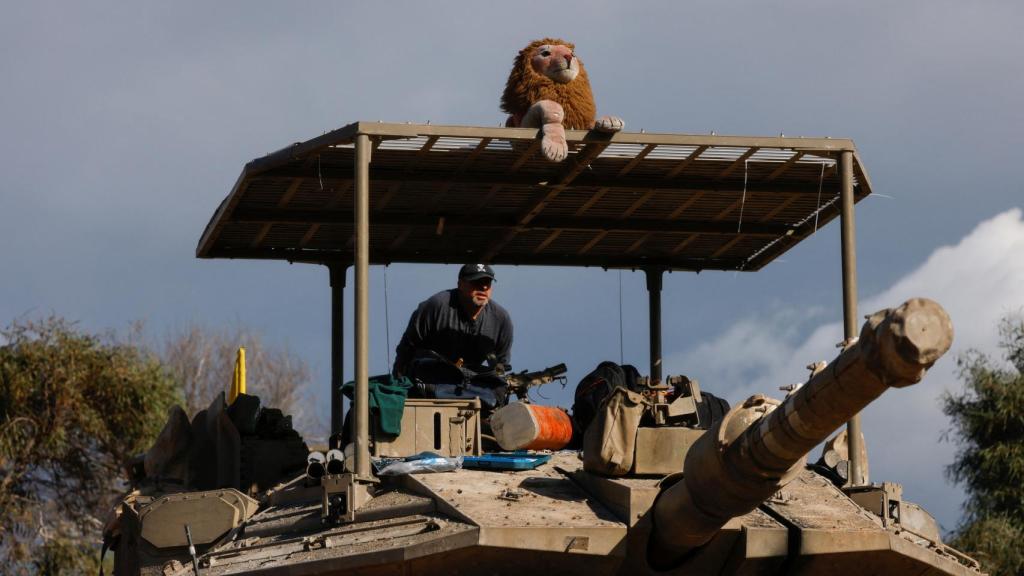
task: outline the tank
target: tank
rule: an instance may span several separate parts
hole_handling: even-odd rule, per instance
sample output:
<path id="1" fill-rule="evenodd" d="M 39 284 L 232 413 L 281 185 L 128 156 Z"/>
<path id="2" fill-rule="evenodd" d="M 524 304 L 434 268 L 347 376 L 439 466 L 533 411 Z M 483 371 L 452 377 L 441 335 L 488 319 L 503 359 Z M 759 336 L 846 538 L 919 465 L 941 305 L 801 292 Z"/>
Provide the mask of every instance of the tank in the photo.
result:
<path id="1" fill-rule="evenodd" d="M 676 474 L 608 477 L 586 472 L 575 450 L 536 454 L 547 461 L 533 469 L 502 471 L 460 468 L 454 471 L 377 477 L 364 503 L 350 510 L 352 495 L 344 493 L 348 468 L 328 464 L 346 460 L 341 453 L 312 456 L 307 467 L 266 491 L 222 481 L 236 467 L 220 465 L 221 489 L 198 490 L 150 479 L 120 505 L 118 521 L 107 528 L 118 574 L 172 575 L 280 574 L 284 575 L 381 574 L 510 574 L 541 570 L 567 574 L 810 574 L 867 573 L 968 575 L 980 573 L 978 563 L 942 543 L 934 520 L 918 506 L 902 499 L 900 486 L 889 483 L 844 488 L 834 466 L 807 465 L 807 455 L 857 412 L 888 389 L 917 384 L 931 365 L 951 347 L 952 327 L 944 310 L 931 300 L 917 299 L 873 314 L 832 363 L 817 366 L 809 380 L 778 401 L 759 394 L 736 406 L 706 431 L 682 427 L 697 438 L 691 443 L 666 441 L 683 466 Z M 239 435 L 225 411 L 219 417 L 216 405 L 196 419 L 212 433 L 201 444 L 205 451 Z M 180 413 L 168 425 L 181 430 Z M 190 461 L 204 467 L 206 461 L 193 455 Z"/>
<path id="2" fill-rule="evenodd" d="M 542 571 L 560 574 L 979 574 L 978 562 L 943 544 L 936 521 L 892 482 L 871 483 L 857 413 L 889 388 L 915 384 L 950 346 L 953 326 L 938 304 L 919 298 L 874 314 L 860 327 L 857 312 L 854 204 L 872 193 L 871 181 L 854 143 L 849 139 L 568 131 L 569 157 L 555 164 L 542 157 L 536 129 L 362 122 L 349 124 L 249 162 L 206 226 L 196 250 L 197 257 L 275 260 L 327 266 L 331 293 L 331 437 L 312 452 L 281 412 L 261 407 L 255 397 L 219 398 L 190 422 L 182 411 L 173 412 L 153 449 L 133 466 L 134 489 L 115 510 L 103 533 L 119 575 L 521 574 Z M 576 422 L 583 449 L 488 455 L 489 434 L 516 427 L 506 446 L 565 437 L 531 421 L 534 410 L 522 410 L 492 428 L 483 402 L 454 385 L 444 397 L 408 399 L 386 435 L 371 413 L 369 365 L 369 265 L 397 263 L 465 263 L 466 259 L 495 265 L 562 266 L 644 271 L 647 280 L 650 370 L 637 389 L 611 388 L 586 405 L 590 426 Z M 810 378 L 779 401 L 759 394 L 730 409 L 686 376 L 662 376 L 661 297 L 665 272 L 756 272 L 805 240 L 813 238 L 833 219 L 841 220 L 843 350 L 833 362 L 813 364 Z M 345 272 L 354 268 L 352 425 L 344 426 Z M 514 395 L 559 377 L 559 369 L 505 376 Z M 808 464 L 808 454 L 824 441 L 822 456 Z M 385 474 L 390 467 L 432 472 Z"/>

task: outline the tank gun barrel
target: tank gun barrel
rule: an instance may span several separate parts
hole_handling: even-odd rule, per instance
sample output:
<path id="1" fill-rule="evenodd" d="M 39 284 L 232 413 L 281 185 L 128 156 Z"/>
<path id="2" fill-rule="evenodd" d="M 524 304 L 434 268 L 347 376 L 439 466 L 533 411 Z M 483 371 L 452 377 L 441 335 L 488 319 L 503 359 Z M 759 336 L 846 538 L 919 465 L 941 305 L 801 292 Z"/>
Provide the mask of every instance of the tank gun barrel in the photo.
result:
<path id="1" fill-rule="evenodd" d="M 735 408 L 693 445 L 685 458 L 683 477 L 662 490 L 654 509 L 655 530 L 652 537 L 652 557 L 661 562 L 675 562 L 687 552 L 709 541 L 730 518 L 748 513 L 790 481 L 802 470 L 807 453 L 890 387 L 903 387 L 919 382 L 925 373 L 950 347 L 954 330 L 948 315 L 935 301 L 915 298 L 894 309 L 884 309 L 868 317 L 858 339 L 848 343 L 841 354 L 780 403 L 758 394 Z"/>

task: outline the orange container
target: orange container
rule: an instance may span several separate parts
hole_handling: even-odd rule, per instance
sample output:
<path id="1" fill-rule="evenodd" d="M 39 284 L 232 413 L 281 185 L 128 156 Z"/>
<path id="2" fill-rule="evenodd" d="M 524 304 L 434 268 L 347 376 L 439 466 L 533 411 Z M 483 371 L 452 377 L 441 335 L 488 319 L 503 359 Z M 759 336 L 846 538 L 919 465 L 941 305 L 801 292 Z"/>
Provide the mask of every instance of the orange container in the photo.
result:
<path id="1" fill-rule="evenodd" d="M 491 426 L 496 439 L 504 450 L 541 450 L 545 449 L 556 450 L 561 449 L 569 443 L 572 437 L 572 422 L 567 413 L 561 408 L 513 402 L 495 412 L 491 418 Z"/>

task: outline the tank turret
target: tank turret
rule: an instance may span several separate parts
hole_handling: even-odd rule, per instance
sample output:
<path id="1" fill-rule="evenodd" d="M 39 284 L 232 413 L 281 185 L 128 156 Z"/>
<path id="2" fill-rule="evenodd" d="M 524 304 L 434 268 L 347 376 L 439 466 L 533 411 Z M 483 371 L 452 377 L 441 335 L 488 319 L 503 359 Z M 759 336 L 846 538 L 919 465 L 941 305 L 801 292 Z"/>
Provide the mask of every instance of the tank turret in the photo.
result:
<path id="1" fill-rule="evenodd" d="M 681 479 L 667 483 L 653 510 L 655 528 L 652 538 L 652 558 L 660 564 L 669 564 L 710 540 L 729 519 L 748 513 L 784 486 L 804 467 L 807 453 L 888 388 L 909 386 L 920 381 L 926 371 L 950 348 L 954 331 L 948 314 L 934 301 L 916 298 L 894 309 L 886 309 L 869 316 L 858 338 L 847 343 L 842 353 L 781 402 L 757 394 L 732 410 L 694 444 L 687 455 Z"/>

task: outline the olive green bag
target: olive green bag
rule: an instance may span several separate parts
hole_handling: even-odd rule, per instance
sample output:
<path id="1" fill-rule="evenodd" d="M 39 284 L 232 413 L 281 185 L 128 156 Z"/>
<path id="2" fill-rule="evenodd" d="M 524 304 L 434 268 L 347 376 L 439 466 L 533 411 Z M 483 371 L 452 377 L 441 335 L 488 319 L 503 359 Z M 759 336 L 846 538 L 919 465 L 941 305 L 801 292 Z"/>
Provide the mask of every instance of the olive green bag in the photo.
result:
<path id="1" fill-rule="evenodd" d="M 589 472 L 612 476 L 626 475 L 633 468 L 637 431 L 646 406 L 642 395 L 622 387 L 616 387 L 602 403 L 594 419 L 585 431 L 583 445 L 583 455 L 584 469 Z"/>

